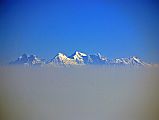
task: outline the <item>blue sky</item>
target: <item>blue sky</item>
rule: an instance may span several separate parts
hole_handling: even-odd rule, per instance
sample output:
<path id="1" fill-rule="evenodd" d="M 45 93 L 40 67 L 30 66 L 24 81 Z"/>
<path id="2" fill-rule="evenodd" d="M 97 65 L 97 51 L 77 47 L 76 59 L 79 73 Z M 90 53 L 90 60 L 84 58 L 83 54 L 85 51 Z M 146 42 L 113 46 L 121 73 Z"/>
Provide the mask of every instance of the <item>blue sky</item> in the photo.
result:
<path id="1" fill-rule="evenodd" d="M 67 2 L 62 1 L 44 2 L 15 2 L 11 1 L 1 2 L 0 7 L 0 43 L 1 62 L 7 62 L 15 59 L 19 56 L 24 53 L 35 54 L 43 58 L 48 59 L 54 57 L 58 52 L 62 52 L 68 55 L 72 54 L 75 50 L 84 52 L 88 54 L 99 52 L 104 55 L 111 59 L 113 58 L 133 56 L 133 55 L 141 57 L 143 60 L 151 62 L 159 62 L 159 3 L 151 0 L 136 2 L 104 2 L 100 1 L 86 2 L 82 2 L 77 0 Z"/>

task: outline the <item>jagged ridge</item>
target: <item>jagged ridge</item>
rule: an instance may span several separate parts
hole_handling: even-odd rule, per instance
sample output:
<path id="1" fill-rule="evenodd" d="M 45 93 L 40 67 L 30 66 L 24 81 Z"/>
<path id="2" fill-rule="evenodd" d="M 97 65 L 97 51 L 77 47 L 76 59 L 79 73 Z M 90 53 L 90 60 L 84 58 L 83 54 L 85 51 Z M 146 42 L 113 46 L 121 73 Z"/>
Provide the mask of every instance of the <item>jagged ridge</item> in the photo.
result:
<path id="1" fill-rule="evenodd" d="M 17 60 L 10 62 L 10 64 L 15 64 L 22 65 L 20 64 L 27 65 L 66 65 L 64 66 L 71 65 L 107 65 L 127 66 L 125 65 L 134 66 L 146 66 L 151 64 L 146 63 L 139 58 L 135 56 L 134 56 L 127 58 L 119 58 L 111 60 L 108 59 L 104 56 L 103 56 L 99 53 L 91 55 L 87 55 L 87 54 L 81 52 L 75 51 L 72 55 L 67 57 L 66 55 L 62 53 L 58 53 L 55 57 L 47 61 L 43 61 L 45 60 L 38 57 L 35 55 L 30 55 L 24 54 L 17 59 Z"/>

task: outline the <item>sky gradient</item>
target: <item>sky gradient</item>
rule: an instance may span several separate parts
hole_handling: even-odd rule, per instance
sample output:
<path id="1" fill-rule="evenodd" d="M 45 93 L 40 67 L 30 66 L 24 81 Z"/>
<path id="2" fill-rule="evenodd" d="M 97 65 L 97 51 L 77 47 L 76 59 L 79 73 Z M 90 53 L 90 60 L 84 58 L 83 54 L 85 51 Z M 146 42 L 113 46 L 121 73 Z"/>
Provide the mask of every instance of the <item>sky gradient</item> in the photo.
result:
<path id="1" fill-rule="evenodd" d="M 104 2 L 100 1 L 88 2 L 83 2 L 76 0 L 78 1 L 73 1 L 65 2 L 61 1 L 45 2 L 15 2 L 9 1 L 1 2 L 0 7 L 0 45 L 1 63 L 6 63 L 17 58 L 19 56 L 24 53 L 31 54 L 35 54 L 43 58 L 48 59 L 53 57 L 59 52 L 65 53 L 67 55 L 71 55 L 75 50 L 79 51 L 84 52 L 88 54 L 92 54 L 98 52 L 102 54 L 111 59 L 121 57 L 128 57 L 134 55 L 140 57 L 145 61 L 159 63 L 159 3 L 151 0 L 144 1 L 138 2 Z"/>

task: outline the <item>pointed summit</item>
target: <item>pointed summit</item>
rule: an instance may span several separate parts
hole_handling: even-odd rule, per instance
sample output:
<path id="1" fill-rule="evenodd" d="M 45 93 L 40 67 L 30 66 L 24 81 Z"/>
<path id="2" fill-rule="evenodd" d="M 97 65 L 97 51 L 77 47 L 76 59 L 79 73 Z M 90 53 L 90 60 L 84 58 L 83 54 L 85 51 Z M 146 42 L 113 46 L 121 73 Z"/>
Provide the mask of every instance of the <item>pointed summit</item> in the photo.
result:
<path id="1" fill-rule="evenodd" d="M 135 56 L 131 56 L 133 57 L 125 58 L 118 58 L 113 60 L 113 64 L 124 65 L 138 66 L 142 66 L 146 65 L 141 59 Z"/>
<path id="2" fill-rule="evenodd" d="M 99 53 L 91 55 L 90 54 L 88 58 L 90 58 L 88 60 L 90 64 L 101 65 L 106 63 L 107 59 L 107 58 L 103 56 Z"/>
<path id="3" fill-rule="evenodd" d="M 70 56 L 69 57 L 70 59 L 74 59 L 77 63 L 81 64 L 85 64 L 84 63 L 83 57 L 88 56 L 86 54 L 81 52 L 76 51 Z"/>
<path id="4" fill-rule="evenodd" d="M 97 53 L 97 55 L 99 58 L 100 59 L 104 61 L 108 59 L 104 56 L 103 56 L 99 53 Z"/>
<path id="5" fill-rule="evenodd" d="M 62 59 L 66 59 L 68 57 L 66 55 L 62 53 L 59 53 L 54 57 L 55 59 L 58 58 L 62 60 Z"/>
<path id="6" fill-rule="evenodd" d="M 28 65 L 40 65 L 44 64 L 44 61 L 35 55 L 30 55 L 24 54 L 20 56 L 20 58 L 19 56 L 17 60 L 10 62 L 10 64 L 15 64 L 19 65 L 23 64 Z"/>
<path id="7" fill-rule="evenodd" d="M 18 62 L 16 63 L 20 63 L 18 64 L 23 63 L 27 63 L 28 59 L 28 55 L 24 53 L 25 54 L 23 54 L 19 57 L 18 58 L 16 61 Z"/>
<path id="8" fill-rule="evenodd" d="M 58 53 L 55 57 L 48 62 L 48 64 L 54 64 L 67 65 L 76 65 L 77 64 L 75 60 L 68 58 L 65 54 L 61 53 Z"/>
<path id="9" fill-rule="evenodd" d="M 67 58 L 67 56 L 66 55 L 62 53 L 58 53 L 51 61 L 52 62 L 59 63 L 62 64 L 60 63 L 64 64 L 63 63 Z"/>
<path id="10" fill-rule="evenodd" d="M 88 56 L 86 54 L 81 52 L 75 51 L 70 57 L 70 58 L 74 58 L 75 59 L 79 57 Z"/>
<path id="11" fill-rule="evenodd" d="M 139 58 L 135 56 L 133 56 L 129 58 L 132 64 L 137 65 L 144 65 L 145 63 Z"/>

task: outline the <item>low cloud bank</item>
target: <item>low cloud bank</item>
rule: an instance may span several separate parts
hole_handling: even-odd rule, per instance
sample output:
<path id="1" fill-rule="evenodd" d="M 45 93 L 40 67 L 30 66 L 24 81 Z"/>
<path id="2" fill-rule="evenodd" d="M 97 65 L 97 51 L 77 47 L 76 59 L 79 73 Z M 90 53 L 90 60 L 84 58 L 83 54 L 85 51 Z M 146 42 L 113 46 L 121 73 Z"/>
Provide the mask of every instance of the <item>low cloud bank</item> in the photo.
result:
<path id="1" fill-rule="evenodd" d="M 0 103 L 1 119 L 6 120 L 65 120 L 106 120 L 158 120 L 159 118 L 158 114 L 159 108 L 159 96 L 158 92 L 159 80 L 158 69 L 142 68 L 116 68 L 94 67 L 82 67 L 68 68 L 46 67 L 41 68 L 37 67 L 17 67 L 0 67 L 0 97 L 1 95 Z"/>

